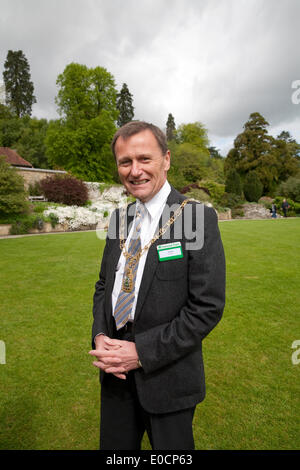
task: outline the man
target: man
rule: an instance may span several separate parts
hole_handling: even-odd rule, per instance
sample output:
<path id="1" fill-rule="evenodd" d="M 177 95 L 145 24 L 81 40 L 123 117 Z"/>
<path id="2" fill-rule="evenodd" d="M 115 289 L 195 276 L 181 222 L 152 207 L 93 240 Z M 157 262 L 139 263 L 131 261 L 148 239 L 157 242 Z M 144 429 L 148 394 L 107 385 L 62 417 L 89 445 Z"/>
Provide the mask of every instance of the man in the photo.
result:
<path id="1" fill-rule="evenodd" d="M 120 210 L 113 214 L 103 256 L 99 280 L 96 284 L 93 309 L 94 319 L 92 334 L 94 365 L 100 369 L 101 391 L 101 413 L 100 448 L 107 450 L 127 450 L 140 449 L 142 437 L 146 429 L 153 450 L 194 449 L 192 422 L 196 404 L 203 400 L 205 395 L 205 385 L 202 355 L 202 340 L 211 331 L 221 318 L 225 300 L 225 259 L 215 211 L 194 201 L 186 203 L 186 198 L 168 184 L 167 175 L 170 165 L 170 155 L 165 136 L 156 126 L 143 122 L 130 122 L 118 130 L 112 142 L 112 147 L 121 181 L 129 193 L 136 198 L 136 203 L 128 205 L 126 217 L 120 216 Z M 197 235 L 203 233 L 202 243 L 197 242 Z M 204 217 L 197 217 L 201 206 Z M 116 223 L 117 227 L 115 236 L 111 228 Z M 124 233 L 128 225 L 129 230 L 128 239 Z M 183 217 L 190 213 L 186 224 Z M 191 242 L 191 232 L 195 238 Z"/>
<path id="2" fill-rule="evenodd" d="M 287 211 L 289 208 L 290 207 L 286 199 L 284 197 L 282 204 L 282 208 L 284 215 L 284 217 L 287 217 Z"/>

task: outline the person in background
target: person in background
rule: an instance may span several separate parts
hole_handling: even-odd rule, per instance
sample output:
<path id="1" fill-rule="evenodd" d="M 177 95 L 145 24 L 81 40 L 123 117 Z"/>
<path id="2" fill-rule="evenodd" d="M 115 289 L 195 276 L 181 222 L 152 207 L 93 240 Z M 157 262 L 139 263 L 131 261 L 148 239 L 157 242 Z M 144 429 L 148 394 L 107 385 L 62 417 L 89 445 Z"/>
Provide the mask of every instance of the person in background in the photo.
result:
<path id="1" fill-rule="evenodd" d="M 289 208 L 290 207 L 286 199 L 284 198 L 282 203 L 282 207 L 281 205 L 284 215 L 284 217 L 287 217 L 287 211 Z"/>
<path id="2" fill-rule="evenodd" d="M 273 218 L 277 218 L 277 208 L 275 203 L 272 203 L 271 210 L 271 215 L 272 213 L 271 217 Z"/>

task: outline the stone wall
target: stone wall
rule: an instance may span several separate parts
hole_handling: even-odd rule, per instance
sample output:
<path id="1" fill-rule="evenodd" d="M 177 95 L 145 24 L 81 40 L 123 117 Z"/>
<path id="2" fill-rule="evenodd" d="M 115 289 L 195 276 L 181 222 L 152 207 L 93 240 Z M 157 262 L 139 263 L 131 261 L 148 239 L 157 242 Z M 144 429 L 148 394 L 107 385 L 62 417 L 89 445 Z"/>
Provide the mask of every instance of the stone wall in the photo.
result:
<path id="1" fill-rule="evenodd" d="M 21 176 L 23 176 L 25 189 L 28 190 L 29 184 L 33 185 L 37 182 L 39 182 L 43 179 L 49 176 L 51 176 L 55 174 L 65 174 L 68 172 L 64 171 L 55 170 L 41 169 L 32 168 L 20 167 L 14 167 Z"/>
<path id="2" fill-rule="evenodd" d="M 218 220 L 231 220 L 232 218 L 231 213 L 231 209 L 230 209 L 225 212 L 217 212 L 218 218 Z"/>
<path id="3" fill-rule="evenodd" d="M 262 205 L 257 203 L 245 203 L 247 204 L 243 204 L 242 209 L 244 213 L 244 215 L 235 217 L 237 219 L 269 219 L 271 218 L 271 214 L 269 210 Z M 281 218 L 282 216 L 278 214 L 277 213 L 277 218 Z"/>

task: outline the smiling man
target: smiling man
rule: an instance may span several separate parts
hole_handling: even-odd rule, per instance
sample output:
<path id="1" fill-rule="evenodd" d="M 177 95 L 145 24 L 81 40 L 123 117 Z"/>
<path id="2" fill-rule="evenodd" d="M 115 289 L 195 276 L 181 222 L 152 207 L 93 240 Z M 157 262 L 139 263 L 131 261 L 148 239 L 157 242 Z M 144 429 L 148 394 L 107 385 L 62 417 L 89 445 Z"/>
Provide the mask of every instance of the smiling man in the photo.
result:
<path id="1" fill-rule="evenodd" d="M 170 154 L 164 133 L 154 125 L 143 122 L 133 121 L 120 128 L 113 138 L 112 147 L 121 181 L 126 189 L 136 198 L 136 203 L 128 205 L 126 215 L 118 210 L 111 219 L 111 224 L 117 223 L 117 237 L 110 236 L 114 231 L 109 230 L 94 296 L 92 340 L 93 350 L 89 352 L 95 359 L 93 364 L 100 369 L 101 391 L 101 411 L 100 448 L 104 450 L 129 450 L 140 449 L 143 434 L 146 430 L 153 450 L 194 449 L 192 422 L 196 405 L 204 399 L 205 393 L 204 369 L 202 355 L 202 341 L 215 326 L 222 316 L 225 300 L 225 259 L 215 211 L 211 208 L 204 207 L 204 217 L 197 218 L 198 202 L 189 201 L 168 184 L 167 173 L 170 167 Z M 188 234 L 203 230 L 204 236 L 203 244 L 196 249 L 189 248 L 184 228 L 184 217 L 191 214 L 186 220 L 195 231 L 188 230 Z M 179 223 L 182 231 L 175 230 L 175 223 Z"/>
<path id="2" fill-rule="evenodd" d="M 121 135 L 116 134 L 114 141 L 114 148 L 118 169 L 119 176 L 123 184 L 130 193 L 144 203 L 147 202 L 155 196 L 163 186 L 167 178 L 167 172 L 170 167 L 170 151 L 164 146 L 160 146 L 152 130 L 146 128 L 140 132 L 126 138 Z"/>

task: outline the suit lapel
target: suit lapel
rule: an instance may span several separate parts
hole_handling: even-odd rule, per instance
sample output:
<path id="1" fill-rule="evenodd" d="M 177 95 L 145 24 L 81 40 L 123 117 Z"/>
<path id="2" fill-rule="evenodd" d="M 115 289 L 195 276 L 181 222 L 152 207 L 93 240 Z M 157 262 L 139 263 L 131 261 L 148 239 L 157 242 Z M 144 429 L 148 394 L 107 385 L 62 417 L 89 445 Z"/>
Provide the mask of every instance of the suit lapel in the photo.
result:
<path id="1" fill-rule="evenodd" d="M 160 238 L 154 242 L 149 249 L 146 261 L 138 295 L 135 313 L 135 322 L 140 314 L 154 275 L 158 265 L 157 245 L 165 243 L 170 240 Z M 169 219 L 169 207 L 176 203 L 180 203 L 186 198 L 179 194 L 171 185 L 171 191 L 167 199 L 166 204 L 159 222 L 159 228 L 162 224 L 162 220 L 166 220 L 166 215 Z"/>
<path id="2" fill-rule="evenodd" d="M 117 238 L 111 240 L 112 247 L 108 255 L 109 256 L 108 263 L 106 279 L 106 285 L 105 290 L 106 294 L 105 305 L 105 310 L 108 324 L 110 324 L 112 317 L 112 293 L 114 285 L 115 279 L 116 268 L 121 254 L 119 232 L 119 211 L 115 212 L 116 219 L 111 222 L 116 225 L 115 237 Z M 130 230 L 128 228 L 133 220 L 134 216 L 132 215 L 128 215 L 128 211 L 131 214 L 135 212 L 132 210 L 129 211 L 129 207 L 133 205 L 131 203 L 127 208 L 127 220 L 124 222 L 127 222 L 127 231 L 125 234 L 126 239 Z"/>

